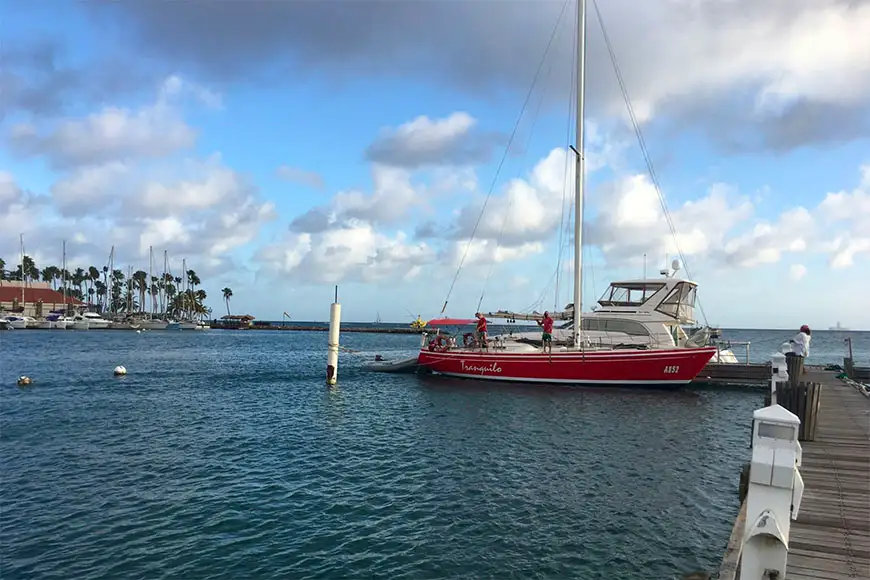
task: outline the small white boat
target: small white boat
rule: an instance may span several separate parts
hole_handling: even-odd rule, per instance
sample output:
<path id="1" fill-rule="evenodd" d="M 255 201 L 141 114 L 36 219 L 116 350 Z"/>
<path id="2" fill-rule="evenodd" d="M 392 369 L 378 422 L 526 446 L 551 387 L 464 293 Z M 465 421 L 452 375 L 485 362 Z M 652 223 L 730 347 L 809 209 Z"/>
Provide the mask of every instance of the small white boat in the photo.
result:
<path id="1" fill-rule="evenodd" d="M 73 326 L 75 330 L 107 329 L 110 328 L 112 323 L 95 312 L 83 312 L 85 313 L 76 314 L 73 318 Z"/>
<path id="2" fill-rule="evenodd" d="M 150 319 L 152 320 L 145 319 L 147 320 L 142 320 L 139 324 L 140 328 L 144 330 L 165 330 L 168 325 L 167 321 L 158 320 Z"/>
<path id="3" fill-rule="evenodd" d="M 25 316 L 12 315 L 6 317 L 7 322 L 10 328 L 17 329 L 24 329 L 28 327 L 30 323 L 34 323 L 36 322 L 33 318 Z"/>
<path id="4" fill-rule="evenodd" d="M 42 329 L 55 329 L 62 330 L 67 328 L 67 320 L 66 318 L 55 313 L 47 316 L 42 320 L 37 320 L 37 328 Z"/>

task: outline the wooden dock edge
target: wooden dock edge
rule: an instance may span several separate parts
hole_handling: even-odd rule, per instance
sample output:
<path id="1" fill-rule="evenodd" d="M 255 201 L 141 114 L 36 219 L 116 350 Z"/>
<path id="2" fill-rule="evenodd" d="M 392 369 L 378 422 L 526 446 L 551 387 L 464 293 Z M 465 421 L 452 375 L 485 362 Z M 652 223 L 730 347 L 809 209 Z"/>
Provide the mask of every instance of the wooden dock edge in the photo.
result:
<path id="1" fill-rule="evenodd" d="M 741 504 L 739 512 L 732 529 L 723 559 L 716 577 L 717 580 L 736 580 L 741 556 L 744 532 L 747 505 L 745 498 Z"/>

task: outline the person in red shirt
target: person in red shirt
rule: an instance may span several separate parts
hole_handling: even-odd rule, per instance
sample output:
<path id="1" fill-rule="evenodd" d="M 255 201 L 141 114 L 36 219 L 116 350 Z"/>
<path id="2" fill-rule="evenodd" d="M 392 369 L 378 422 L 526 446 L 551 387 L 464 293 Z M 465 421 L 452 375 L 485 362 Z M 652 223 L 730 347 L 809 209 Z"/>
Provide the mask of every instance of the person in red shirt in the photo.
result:
<path id="1" fill-rule="evenodd" d="M 538 320 L 538 325 L 541 326 L 543 331 L 542 336 L 542 343 L 544 352 L 552 354 L 552 334 L 554 321 L 546 310 L 542 320 Z"/>
<path id="2" fill-rule="evenodd" d="M 487 341 L 487 321 L 485 317 L 478 311 L 475 315 L 477 319 L 476 328 L 475 332 L 478 343 L 484 349 L 488 348 Z"/>

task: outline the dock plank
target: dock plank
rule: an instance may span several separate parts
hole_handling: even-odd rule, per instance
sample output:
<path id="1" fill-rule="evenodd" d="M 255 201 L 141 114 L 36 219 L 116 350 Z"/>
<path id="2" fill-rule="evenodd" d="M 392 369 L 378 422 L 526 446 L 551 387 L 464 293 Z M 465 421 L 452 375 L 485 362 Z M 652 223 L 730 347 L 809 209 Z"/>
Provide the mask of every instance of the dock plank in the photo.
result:
<path id="1" fill-rule="evenodd" d="M 870 400 L 845 383 L 837 379 L 831 371 L 809 370 L 802 380 L 823 383 L 815 441 L 802 442 L 802 464 L 800 468 L 805 488 L 797 519 L 791 523 L 790 547 L 785 580 L 870 580 Z M 735 543 L 742 541 L 742 531 L 737 535 L 745 515 L 742 509 L 723 562 L 719 579 L 734 578 Z"/>
<path id="2" fill-rule="evenodd" d="M 815 441 L 802 443 L 803 451 L 801 471 L 806 486 L 797 520 L 792 522 L 788 563 L 786 573 L 786 580 L 870 580 L 870 424 L 868 420 L 869 400 L 828 372 L 808 371 L 806 380 L 823 383 Z"/>

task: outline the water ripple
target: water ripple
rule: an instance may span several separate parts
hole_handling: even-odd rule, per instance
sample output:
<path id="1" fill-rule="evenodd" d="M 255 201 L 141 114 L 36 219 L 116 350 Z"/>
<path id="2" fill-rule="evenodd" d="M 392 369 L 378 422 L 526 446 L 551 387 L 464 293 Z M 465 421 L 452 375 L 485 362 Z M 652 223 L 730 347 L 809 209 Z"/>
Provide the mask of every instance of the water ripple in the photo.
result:
<path id="1" fill-rule="evenodd" d="M 671 578 L 691 569 L 714 568 L 721 554 L 737 508 L 736 483 L 739 467 L 748 454 L 748 418 L 761 396 L 733 391 L 642 392 L 632 390 L 540 388 L 365 374 L 360 365 L 374 352 L 413 350 L 415 337 L 361 335 L 350 339 L 366 353 L 342 358 L 339 390 L 323 388 L 324 333 L 73 333 L 33 331 L 4 336 L 0 357 L 0 436 L 2 471 L 0 564 L 4 578 L 374 578 Z M 31 389 L 14 388 L 14 376 L 27 373 L 36 380 Z M 131 374 L 120 379 L 110 376 L 114 364 L 126 364 Z"/>

